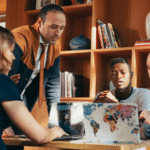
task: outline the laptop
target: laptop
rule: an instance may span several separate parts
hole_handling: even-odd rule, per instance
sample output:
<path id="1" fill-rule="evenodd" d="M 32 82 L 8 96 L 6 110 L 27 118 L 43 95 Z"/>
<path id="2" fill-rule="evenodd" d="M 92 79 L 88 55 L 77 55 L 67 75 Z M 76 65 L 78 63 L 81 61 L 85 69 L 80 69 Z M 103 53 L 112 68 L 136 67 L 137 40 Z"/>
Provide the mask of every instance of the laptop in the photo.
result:
<path id="1" fill-rule="evenodd" d="M 51 127 L 57 126 L 61 127 L 65 132 L 69 134 L 69 136 L 65 136 L 65 135 L 59 138 L 53 139 L 56 140 L 74 140 L 83 138 L 84 132 L 83 112 L 83 107 L 82 103 L 77 102 L 73 102 L 71 103 L 53 103 L 51 104 L 51 108 L 49 113 L 48 128 L 53 128 Z"/>
<path id="2" fill-rule="evenodd" d="M 107 103 L 85 103 L 84 105 L 83 103 L 84 118 L 85 134 L 86 138 L 86 142 L 90 142 L 95 143 L 93 142 L 108 143 L 140 143 L 139 118 L 138 120 L 138 108 L 136 104 L 127 104 Z"/>

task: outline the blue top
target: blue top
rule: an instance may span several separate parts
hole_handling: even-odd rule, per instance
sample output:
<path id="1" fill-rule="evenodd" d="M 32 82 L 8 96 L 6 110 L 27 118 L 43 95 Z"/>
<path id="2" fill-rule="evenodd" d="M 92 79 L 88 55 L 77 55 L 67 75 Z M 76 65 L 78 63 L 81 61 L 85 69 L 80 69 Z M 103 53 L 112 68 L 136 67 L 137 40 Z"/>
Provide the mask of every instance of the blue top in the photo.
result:
<path id="1" fill-rule="evenodd" d="M 21 100 L 20 95 L 20 94 L 15 83 L 7 76 L 3 74 L 0 74 L 0 103 L 4 101 Z M 1 137 L 3 130 L 11 125 L 11 121 L 8 117 L 1 104 L 0 105 L 0 149 L 2 150 L 6 150 L 6 147 L 1 138 Z"/>

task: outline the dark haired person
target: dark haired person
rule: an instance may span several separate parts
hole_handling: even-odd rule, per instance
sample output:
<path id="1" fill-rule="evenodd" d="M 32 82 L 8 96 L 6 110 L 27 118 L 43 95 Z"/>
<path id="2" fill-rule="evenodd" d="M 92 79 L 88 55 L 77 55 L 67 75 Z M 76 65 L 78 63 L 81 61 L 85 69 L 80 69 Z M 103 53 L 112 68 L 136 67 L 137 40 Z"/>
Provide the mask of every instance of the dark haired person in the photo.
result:
<path id="1" fill-rule="evenodd" d="M 136 103 L 138 106 L 138 110 L 140 114 L 144 109 L 150 111 L 150 92 L 148 89 L 140 88 L 136 88 L 131 86 L 131 81 L 133 74 L 133 73 L 131 70 L 131 68 L 128 62 L 125 58 L 119 58 L 121 57 L 113 59 L 110 65 L 111 75 L 111 79 L 115 87 L 116 88 L 111 91 L 104 91 L 97 94 L 94 100 L 95 103 Z M 141 139 L 145 139 L 144 138 L 142 134 L 143 133 L 141 130 Z M 143 126 L 139 129 L 143 130 L 143 128 L 147 128 L 142 125 Z"/>
<path id="2" fill-rule="evenodd" d="M 12 122 L 28 137 L 32 140 L 40 144 L 46 143 L 52 140 L 57 137 L 61 137 L 64 134 L 66 134 L 61 128 L 57 127 L 55 127 L 51 129 L 44 127 L 38 124 L 21 100 L 20 93 L 15 83 L 9 78 L 8 74 L 11 68 L 12 64 L 15 59 L 13 52 L 15 46 L 15 42 L 13 34 L 7 29 L 2 27 L 0 27 L 0 96 L 0 145 L 0 149 L 3 150 L 7 150 L 5 145 L 1 138 L 2 133 L 5 128 L 9 127 L 12 123 Z"/>
<path id="3" fill-rule="evenodd" d="M 15 47 L 14 54 L 16 58 L 14 62 L 13 67 L 9 74 L 9 76 L 16 74 L 20 75 L 20 79 L 17 85 L 19 89 L 22 99 L 29 110 L 31 111 L 35 103 L 38 99 L 39 95 L 39 88 L 40 68 L 40 59 L 43 48 L 45 45 L 45 49 L 44 72 L 44 84 L 43 82 L 45 93 L 45 97 L 47 101 L 48 108 L 49 110 L 49 104 L 55 102 L 60 102 L 60 69 L 59 71 L 60 65 L 60 45 L 58 40 L 62 34 L 65 28 L 66 24 L 66 16 L 64 11 L 59 5 L 51 4 L 44 7 L 40 10 L 39 17 L 34 25 L 30 25 L 22 26 L 12 30 L 16 42 Z"/>

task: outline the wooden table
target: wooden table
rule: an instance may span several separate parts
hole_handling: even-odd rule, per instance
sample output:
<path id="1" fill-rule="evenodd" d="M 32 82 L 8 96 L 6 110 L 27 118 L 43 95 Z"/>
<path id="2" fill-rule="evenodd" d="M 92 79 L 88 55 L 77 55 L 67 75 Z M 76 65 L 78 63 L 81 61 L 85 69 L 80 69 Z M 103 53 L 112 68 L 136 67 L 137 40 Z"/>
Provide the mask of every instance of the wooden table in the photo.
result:
<path id="1" fill-rule="evenodd" d="M 3 138 L 3 142 L 4 141 L 6 145 L 19 146 L 28 146 L 43 147 L 59 149 L 78 149 L 97 150 L 131 150 L 136 148 L 145 147 L 150 147 L 150 141 L 142 141 L 142 143 L 138 144 L 106 144 L 100 144 L 78 143 L 73 143 L 69 141 L 52 141 L 48 143 L 40 145 L 35 143 L 29 139 L 27 138 L 21 138 L 15 137 L 17 138 L 12 138 L 8 137 L 10 138 Z"/>

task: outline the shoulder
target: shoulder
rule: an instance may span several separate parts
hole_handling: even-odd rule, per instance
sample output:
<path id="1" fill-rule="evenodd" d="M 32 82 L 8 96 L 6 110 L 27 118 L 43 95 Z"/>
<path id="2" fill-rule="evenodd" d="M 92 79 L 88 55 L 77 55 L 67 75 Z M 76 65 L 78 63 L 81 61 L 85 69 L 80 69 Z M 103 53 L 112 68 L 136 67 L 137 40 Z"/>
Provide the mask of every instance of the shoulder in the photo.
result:
<path id="1" fill-rule="evenodd" d="M 0 74 L 0 81 L 1 83 L 5 83 L 8 82 L 9 83 L 10 81 L 10 84 L 12 80 L 6 75 L 4 74 Z"/>
<path id="2" fill-rule="evenodd" d="M 4 101 L 5 100 L 21 100 L 20 95 L 20 94 L 16 85 L 10 78 L 10 77 L 7 76 L 3 74 L 0 74 L 0 96 L 1 94 L 0 98 L 0 102 Z"/>
<path id="3" fill-rule="evenodd" d="M 29 25 L 25 26 L 23 26 L 16 28 L 11 31 L 15 37 L 16 34 L 27 34 L 29 31 Z"/>
<path id="4" fill-rule="evenodd" d="M 145 88 L 133 88 L 133 91 L 132 96 L 136 97 L 141 100 L 144 99 L 149 99 L 150 97 L 150 90 L 149 90 Z"/>
<path id="5" fill-rule="evenodd" d="M 12 30 L 11 32 L 15 35 L 17 34 L 26 35 L 35 34 L 39 33 L 37 29 L 32 25 L 24 25 L 26 26 L 21 26 Z"/>
<path id="6" fill-rule="evenodd" d="M 143 94 L 141 93 L 145 94 L 143 93 L 147 94 L 145 93 L 150 94 L 150 90 L 145 88 L 137 88 L 133 87 L 133 93 L 140 93 Z"/>
<path id="7" fill-rule="evenodd" d="M 30 47 L 33 42 L 33 41 L 35 37 L 36 41 L 38 41 L 38 37 L 39 33 L 35 30 L 33 26 L 32 26 L 26 25 L 28 26 L 23 26 L 13 29 L 12 32 L 15 38 L 16 43 L 19 45 L 23 52 L 24 52 L 26 51 L 28 47 Z"/>

